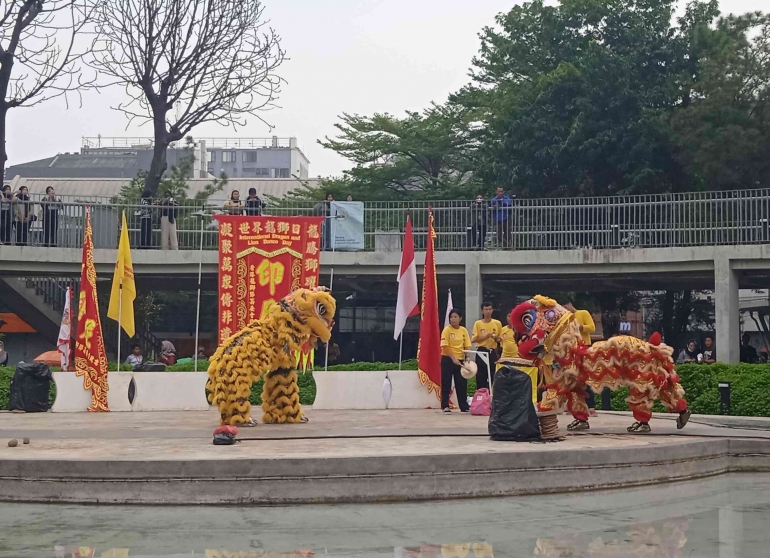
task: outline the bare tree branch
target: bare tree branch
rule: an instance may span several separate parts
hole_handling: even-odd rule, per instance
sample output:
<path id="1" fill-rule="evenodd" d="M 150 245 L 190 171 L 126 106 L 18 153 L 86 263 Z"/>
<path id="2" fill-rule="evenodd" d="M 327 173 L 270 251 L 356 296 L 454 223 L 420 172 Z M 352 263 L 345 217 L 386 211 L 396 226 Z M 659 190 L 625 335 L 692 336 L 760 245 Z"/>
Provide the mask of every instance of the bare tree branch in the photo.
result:
<path id="1" fill-rule="evenodd" d="M 168 145 L 185 137 L 198 125 L 210 121 L 225 126 L 244 126 L 249 115 L 261 119 L 261 111 L 272 108 L 283 81 L 275 72 L 285 58 L 278 36 L 263 18 L 262 0 L 101 0 L 97 12 L 97 29 L 103 41 L 93 64 L 98 70 L 124 85 L 129 101 L 116 107 L 127 115 L 129 123 L 139 120 L 153 124 L 155 141 L 154 156 L 145 186 L 155 194 L 166 167 L 166 153 Z"/>
<path id="2" fill-rule="evenodd" d="M 81 89 L 95 84 L 95 76 L 84 77 L 80 67 L 84 57 L 93 50 L 94 37 L 91 25 L 95 0 L 0 0 L 0 170 L 4 170 L 7 159 L 6 140 L 6 118 L 8 109 L 25 106 L 30 107 L 60 96 L 66 96 L 70 92 L 77 92 L 79 99 Z"/>

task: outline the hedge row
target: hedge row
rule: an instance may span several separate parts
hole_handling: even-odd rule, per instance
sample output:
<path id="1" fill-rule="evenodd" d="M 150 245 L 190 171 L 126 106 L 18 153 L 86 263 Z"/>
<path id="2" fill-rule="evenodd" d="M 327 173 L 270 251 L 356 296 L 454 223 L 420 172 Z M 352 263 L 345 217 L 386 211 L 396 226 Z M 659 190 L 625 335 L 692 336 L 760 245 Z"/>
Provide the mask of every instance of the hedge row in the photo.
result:
<path id="1" fill-rule="evenodd" d="M 717 363 L 712 365 L 679 365 L 677 369 L 691 409 L 695 414 L 720 414 L 720 396 L 717 382 L 731 381 L 731 416 L 757 416 L 770 417 L 770 364 L 747 365 L 749 364 L 727 365 Z M 300 400 L 302 404 L 309 405 L 313 403 L 316 393 L 316 387 L 312 371 L 299 375 Z M 399 368 L 397 363 L 356 363 L 352 365 L 329 366 L 329 370 L 361 370 L 365 371 L 392 370 Z M 14 367 L 0 367 L 0 411 L 8 408 L 10 380 L 14 372 Z M 625 400 L 628 396 L 628 390 L 624 388 L 612 393 L 612 410 L 623 411 L 629 410 Z M 262 382 L 253 384 L 251 400 L 252 404 L 261 405 Z M 192 363 L 185 363 L 168 368 L 173 371 L 192 371 Z M 402 369 L 416 369 L 416 361 L 407 361 L 402 364 Z M 472 395 L 476 390 L 475 379 L 469 381 L 468 394 Z M 206 370 L 209 361 L 199 361 L 199 370 Z M 50 397 L 52 403 L 55 397 L 55 387 L 52 382 Z M 666 411 L 660 403 L 656 403 L 654 411 Z M 321 375 L 324 371 L 315 371 Z M 600 406 L 600 400 L 595 403 Z"/>

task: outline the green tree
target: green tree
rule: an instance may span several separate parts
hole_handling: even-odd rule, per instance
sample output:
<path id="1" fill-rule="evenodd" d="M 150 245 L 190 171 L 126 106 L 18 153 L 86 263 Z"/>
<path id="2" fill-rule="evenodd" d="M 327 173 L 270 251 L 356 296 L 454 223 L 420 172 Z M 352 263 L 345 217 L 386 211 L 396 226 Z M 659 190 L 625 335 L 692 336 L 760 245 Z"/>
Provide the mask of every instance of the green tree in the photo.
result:
<path id="1" fill-rule="evenodd" d="M 198 205 L 205 202 L 211 195 L 222 190 L 228 182 L 227 174 L 223 173 L 217 178 L 212 179 L 211 183 L 205 185 L 203 189 L 191 198 L 189 194 L 189 187 L 188 180 L 192 174 L 195 160 L 194 147 L 194 141 L 192 137 L 187 137 L 182 155 L 179 159 L 179 164 L 172 166 L 168 173 L 161 180 L 159 190 L 161 194 L 170 189 L 173 197 L 181 204 L 191 201 Z M 128 184 L 122 187 L 117 196 L 113 199 L 113 203 L 137 204 L 146 188 L 146 180 L 148 175 L 147 171 L 141 171 Z"/>
<path id="2" fill-rule="evenodd" d="M 359 199 L 383 200 L 411 198 L 434 199 L 447 199 L 474 194 L 480 185 L 471 172 L 473 145 L 465 119 L 465 109 L 455 104 L 434 105 L 422 112 L 407 112 L 403 119 L 387 114 L 375 114 L 371 117 L 343 114 L 340 122 L 335 125 L 340 132 L 337 138 L 318 142 L 324 147 L 335 151 L 352 162 L 354 166 L 341 177 L 323 180 L 320 189 L 330 191 L 341 198 L 348 193 Z M 321 192 L 311 192 L 318 197 Z"/>
<path id="3" fill-rule="evenodd" d="M 525 197 L 584 196 L 666 191 L 687 187 L 670 148 L 661 138 L 659 120 L 673 101 L 670 77 L 678 65 L 676 44 L 670 24 L 674 0 L 564 0 L 557 6 L 547 6 L 540 0 L 518 6 L 497 18 L 497 27 L 483 29 L 480 55 L 473 60 L 472 83 L 453 97 L 479 119 L 477 171 L 486 182 L 502 185 Z"/>
<path id="4" fill-rule="evenodd" d="M 669 133 L 678 150 L 677 159 L 691 177 L 696 187 L 709 190 L 723 190 L 767 187 L 770 183 L 770 95 L 770 18 L 756 13 L 720 19 L 713 25 L 718 13 L 713 1 L 706 12 L 689 11 L 680 23 L 688 48 L 689 67 L 682 80 L 687 93 L 668 121 Z"/>

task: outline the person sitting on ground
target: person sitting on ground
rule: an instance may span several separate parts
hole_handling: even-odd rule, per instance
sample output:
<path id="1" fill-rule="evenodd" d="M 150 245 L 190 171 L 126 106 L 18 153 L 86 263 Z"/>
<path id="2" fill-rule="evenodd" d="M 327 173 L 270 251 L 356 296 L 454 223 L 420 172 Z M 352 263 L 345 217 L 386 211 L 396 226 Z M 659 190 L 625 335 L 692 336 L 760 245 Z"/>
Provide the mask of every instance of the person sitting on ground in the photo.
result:
<path id="1" fill-rule="evenodd" d="M 740 362 L 754 364 L 758 362 L 758 355 L 756 350 L 750 343 L 751 339 L 751 335 L 748 333 L 744 333 L 742 337 L 742 343 L 740 349 Z"/>
<path id="2" fill-rule="evenodd" d="M 132 347 L 132 353 L 126 358 L 125 364 L 135 366 L 143 364 L 143 357 L 141 353 L 140 345 L 134 344 Z"/>
<path id="3" fill-rule="evenodd" d="M 173 344 L 167 340 L 163 340 L 162 343 L 161 353 L 159 358 L 159 362 L 170 366 L 176 364 L 176 350 Z"/>
<path id="4" fill-rule="evenodd" d="M 262 210 L 268 205 L 260 199 L 257 195 L 256 188 L 251 187 L 248 191 L 248 196 L 245 202 L 245 211 L 246 215 L 251 216 L 262 216 Z"/>
<path id="5" fill-rule="evenodd" d="M 462 318 L 460 311 L 452 308 L 449 315 L 450 325 L 445 327 L 441 336 L 441 406 L 445 414 L 451 413 L 449 402 L 453 379 L 460 411 L 467 414 L 470 410 L 467 398 L 467 380 L 461 375 L 461 366 L 465 356 L 463 351 L 470 349 L 471 345 L 470 337 L 466 328 L 460 325 Z"/>
<path id="6" fill-rule="evenodd" d="M 4 349 L 4 344 L 1 340 L 0 343 L 0 366 L 8 366 L 9 362 L 9 355 Z"/>
<path id="7" fill-rule="evenodd" d="M 704 341 L 704 347 L 702 352 L 703 356 L 702 362 L 705 364 L 712 364 L 716 363 L 717 358 L 716 354 L 716 350 L 714 342 L 714 338 L 711 336 L 707 336 Z"/>
<path id="8" fill-rule="evenodd" d="M 244 204 L 242 200 L 240 200 L 240 195 L 238 190 L 232 190 L 230 199 L 223 206 L 225 213 L 231 215 L 242 215 L 244 210 Z"/>
<path id="9" fill-rule="evenodd" d="M 680 353 L 677 359 L 676 363 L 679 364 L 695 363 L 698 362 L 698 356 L 699 352 L 695 340 L 690 340 L 687 345 Z"/>

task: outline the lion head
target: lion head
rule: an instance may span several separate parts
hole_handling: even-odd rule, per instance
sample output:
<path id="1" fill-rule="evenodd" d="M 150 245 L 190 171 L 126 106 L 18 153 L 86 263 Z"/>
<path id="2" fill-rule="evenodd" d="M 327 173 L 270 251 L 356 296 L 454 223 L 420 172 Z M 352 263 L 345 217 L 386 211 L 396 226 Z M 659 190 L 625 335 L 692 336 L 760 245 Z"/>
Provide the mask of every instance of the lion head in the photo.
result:
<path id="1" fill-rule="evenodd" d="M 509 324 L 522 337 L 518 347 L 520 355 L 526 359 L 543 359 L 549 351 L 553 341 L 550 337 L 557 334 L 569 323 L 573 321 L 579 323 L 581 335 L 585 344 L 590 344 L 590 335 L 595 329 L 594 322 L 589 312 L 582 310 L 572 312 L 552 299 L 541 295 L 537 295 L 528 301 L 521 303 L 513 309 L 508 318 Z"/>
<path id="2" fill-rule="evenodd" d="M 308 328 L 311 336 L 319 338 L 324 342 L 328 342 L 331 336 L 331 331 L 334 324 L 334 317 L 336 310 L 336 301 L 326 287 L 319 287 L 313 290 L 303 289 L 297 290 L 281 300 L 280 306 L 291 313 L 301 323 Z"/>

